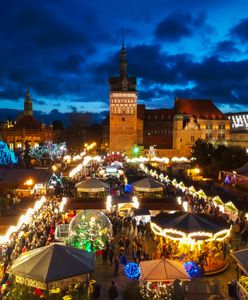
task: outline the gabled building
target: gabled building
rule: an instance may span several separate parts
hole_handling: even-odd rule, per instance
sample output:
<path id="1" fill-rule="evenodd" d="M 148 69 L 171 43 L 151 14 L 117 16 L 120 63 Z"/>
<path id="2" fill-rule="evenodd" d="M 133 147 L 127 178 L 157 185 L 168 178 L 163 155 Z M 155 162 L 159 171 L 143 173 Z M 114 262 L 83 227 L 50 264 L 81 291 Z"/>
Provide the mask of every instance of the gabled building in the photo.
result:
<path id="1" fill-rule="evenodd" d="M 8 144 L 10 149 L 25 148 L 25 144 L 28 142 L 31 147 L 35 147 L 42 143 L 46 141 L 53 141 L 54 137 L 54 132 L 51 126 L 47 128 L 45 124 L 41 124 L 34 118 L 33 113 L 33 106 L 29 91 L 28 91 L 25 98 L 24 103 L 24 111 L 16 120 L 10 127 L 8 123 L 3 124 L 0 132 L 2 140 Z"/>

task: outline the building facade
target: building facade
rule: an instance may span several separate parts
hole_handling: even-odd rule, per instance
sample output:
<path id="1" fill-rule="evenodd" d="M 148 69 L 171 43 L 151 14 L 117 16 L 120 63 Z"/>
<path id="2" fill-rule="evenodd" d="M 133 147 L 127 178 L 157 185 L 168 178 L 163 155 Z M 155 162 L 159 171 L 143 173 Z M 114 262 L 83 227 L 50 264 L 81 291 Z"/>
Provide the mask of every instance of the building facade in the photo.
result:
<path id="1" fill-rule="evenodd" d="M 33 107 L 32 102 L 29 91 L 28 91 L 25 98 L 24 103 L 24 109 L 23 114 L 18 117 L 15 122 L 11 124 L 8 122 L 2 125 L 1 132 L 0 132 L 2 140 L 8 144 L 9 148 L 13 150 L 19 148 L 25 148 L 25 144 L 28 143 L 31 147 L 35 147 L 44 142 L 49 141 L 53 141 L 55 134 L 51 126 L 47 128 L 45 124 L 40 124 L 33 116 Z"/>
<path id="2" fill-rule="evenodd" d="M 127 71 L 126 51 L 123 44 L 121 51 L 120 73 L 119 77 L 110 77 L 109 81 L 110 87 L 110 129 L 109 134 L 111 152 L 124 152 L 129 155 L 132 154 L 132 150 L 136 145 L 142 150 L 144 154 L 148 153 L 150 147 L 155 148 L 158 155 L 170 157 L 177 156 L 188 156 L 195 141 L 200 138 L 215 144 L 223 143 L 228 144 L 230 137 L 231 122 L 214 104 L 211 99 L 188 99 L 176 98 L 173 109 L 146 109 L 145 105 L 137 105 L 137 99 L 136 78 L 128 77 Z"/>
<path id="3" fill-rule="evenodd" d="M 137 99 L 136 82 L 136 78 L 132 77 L 128 77 L 126 55 L 126 51 L 123 43 L 121 51 L 120 73 L 118 77 L 109 77 L 110 95 L 110 142 L 109 148 L 111 152 L 123 152 L 129 154 L 131 153 L 132 149 L 138 142 L 138 131 L 137 108 Z"/>

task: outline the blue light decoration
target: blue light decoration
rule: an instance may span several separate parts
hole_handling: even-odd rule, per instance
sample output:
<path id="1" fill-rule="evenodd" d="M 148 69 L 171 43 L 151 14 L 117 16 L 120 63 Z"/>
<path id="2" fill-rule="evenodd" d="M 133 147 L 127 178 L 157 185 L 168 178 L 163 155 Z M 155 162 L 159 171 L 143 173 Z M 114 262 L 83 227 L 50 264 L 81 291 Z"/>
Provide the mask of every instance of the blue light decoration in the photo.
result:
<path id="1" fill-rule="evenodd" d="M 6 166 L 12 164 L 17 164 L 18 162 L 18 161 L 17 157 L 16 157 L 14 152 L 8 148 L 8 146 L 5 142 L 1 141 L 0 142 L 0 165 L 2 166 Z"/>
<path id="2" fill-rule="evenodd" d="M 126 265 L 124 269 L 126 276 L 131 279 L 138 278 L 140 275 L 140 268 L 138 264 L 134 262 L 131 262 L 127 264 Z"/>
<path id="3" fill-rule="evenodd" d="M 186 271 L 190 278 L 196 278 L 201 276 L 202 275 L 200 270 L 199 269 L 199 268 L 195 262 L 191 261 L 184 263 L 184 267 Z"/>
<path id="4" fill-rule="evenodd" d="M 131 184 L 128 184 L 124 185 L 124 192 L 127 193 L 131 193 L 132 191 L 132 185 Z"/>

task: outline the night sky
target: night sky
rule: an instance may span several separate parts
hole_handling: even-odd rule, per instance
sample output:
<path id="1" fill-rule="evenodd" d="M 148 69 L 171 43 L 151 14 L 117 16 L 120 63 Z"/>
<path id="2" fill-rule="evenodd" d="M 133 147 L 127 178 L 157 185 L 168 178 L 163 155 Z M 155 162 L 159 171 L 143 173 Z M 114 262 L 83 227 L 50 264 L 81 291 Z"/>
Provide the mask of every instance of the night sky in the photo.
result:
<path id="1" fill-rule="evenodd" d="M 79 111 L 98 112 L 108 110 L 109 98 L 108 77 L 119 73 L 119 54 L 121 46 L 121 28 L 125 28 L 125 41 L 127 52 L 128 74 L 138 78 L 139 103 L 144 103 L 150 108 L 164 108 L 172 107 L 175 97 L 196 98 L 211 98 L 223 112 L 248 111 L 248 13 L 247 0 L 215 0 L 202 1 L 196 0 L 184 0 L 180 1 L 170 0 L 127 0 L 123 1 L 111 0 L 96 0 L 92 1 L 76 0 L 21 0 L 0 1 L 0 90 L 1 108 L 13 108 L 22 109 L 26 89 L 29 88 L 34 102 L 34 109 L 48 112 L 57 108 L 60 112 Z"/>

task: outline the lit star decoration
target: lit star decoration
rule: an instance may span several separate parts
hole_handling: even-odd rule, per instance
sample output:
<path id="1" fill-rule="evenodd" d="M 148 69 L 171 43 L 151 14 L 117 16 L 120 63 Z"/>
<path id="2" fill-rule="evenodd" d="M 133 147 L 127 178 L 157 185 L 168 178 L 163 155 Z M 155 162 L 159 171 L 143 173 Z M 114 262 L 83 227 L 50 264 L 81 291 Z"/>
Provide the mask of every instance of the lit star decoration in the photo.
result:
<path id="1" fill-rule="evenodd" d="M 125 267 L 125 273 L 128 278 L 132 279 L 134 278 L 138 278 L 140 275 L 140 268 L 138 264 L 134 262 L 132 262 L 128 263 Z"/>

